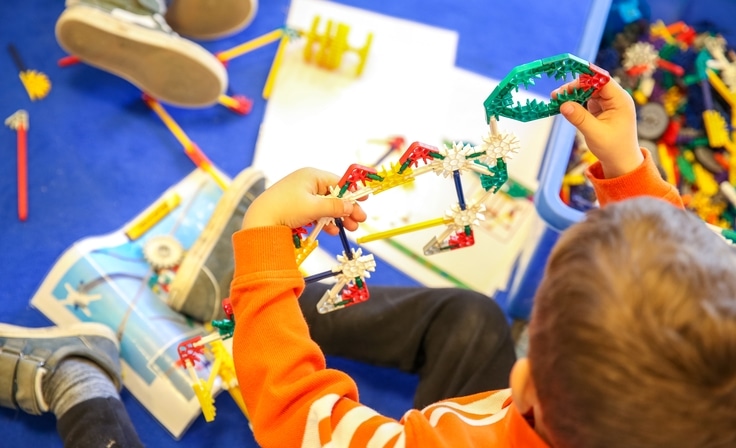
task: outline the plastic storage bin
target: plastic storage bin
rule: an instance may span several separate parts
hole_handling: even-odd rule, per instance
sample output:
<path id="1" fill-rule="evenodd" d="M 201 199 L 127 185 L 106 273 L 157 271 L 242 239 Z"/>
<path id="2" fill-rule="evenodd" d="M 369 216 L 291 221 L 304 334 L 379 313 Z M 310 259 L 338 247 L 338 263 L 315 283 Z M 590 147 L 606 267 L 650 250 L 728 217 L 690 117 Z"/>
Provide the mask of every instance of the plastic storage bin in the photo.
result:
<path id="1" fill-rule="evenodd" d="M 569 159 L 575 136 L 575 129 L 559 115 L 555 120 L 539 174 L 540 185 L 535 198 L 536 209 L 540 218 L 535 231 L 523 250 L 508 286 L 504 305 L 508 316 L 512 319 L 526 320 L 530 314 L 536 289 L 542 277 L 547 258 L 561 231 L 583 218 L 583 213 L 566 205 L 560 198 L 560 190 Z M 580 57 L 594 61 L 602 39 L 610 39 L 623 25 L 622 15 L 631 13 L 631 8 L 638 8 L 641 17 L 650 21 L 661 20 L 666 23 L 682 20 L 689 24 L 707 24 L 722 34 L 731 45 L 736 41 L 736 27 L 733 22 L 736 12 L 736 0 L 673 1 L 669 0 L 651 0 L 646 2 L 637 0 L 614 0 L 607 5 L 605 13 L 594 11 L 589 18 L 589 25 L 578 53 Z"/>
<path id="2" fill-rule="evenodd" d="M 544 266 L 551 249 L 557 240 L 560 231 L 581 218 L 581 213 L 566 206 L 559 198 L 559 187 L 562 181 L 575 135 L 575 129 L 558 115 L 554 120 L 550 137 L 541 166 L 539 188 L 535 196 L 535 203 L 539 217 L 535 223 L 532 233 L 517 261 L 505 294 L 496 294 L 496 300 L 504 307 L 508 317 L 515 320 L 526 320 L 530 314 L 534 294 L 543 274 Z M 611 11 L 616 10 L 619 1 L 607 0 L 596 2 L 591 9 L 580 45 L 575 54 L 584 59 L 591 61 L 595 60 Z"/>

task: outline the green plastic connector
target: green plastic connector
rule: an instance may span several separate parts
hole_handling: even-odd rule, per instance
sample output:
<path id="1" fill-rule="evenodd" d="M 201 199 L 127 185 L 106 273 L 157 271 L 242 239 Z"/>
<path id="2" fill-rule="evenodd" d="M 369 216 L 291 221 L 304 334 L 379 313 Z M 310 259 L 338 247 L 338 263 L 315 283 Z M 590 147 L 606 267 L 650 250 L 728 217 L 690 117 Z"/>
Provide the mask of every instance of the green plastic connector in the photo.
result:
<path id="1" fill-rule="evenodd" d="M 736 243 L 736 231 L 729 229 L 722 229 L 721 231 L 721 235 L 728 240 L 733 243 Z"/>
<path id="2" fill-rule="evenodd" d="M 502 192 L 513 198 L 517 199 L 521 198 L 532 199 L 534 195 L 534 191 L 526 187 L 517 181 L 510 177 L 507 182 L 503 186 L 500 190 Z"/>
<path id="3" fill-rule="evenodd" d="M 507 166 L 503 159 L 499 158 L 495 167 L 488 166 L 479 162 L 474 162 L 486 167 L 494 175 L 488 175 L 480 174 L 481 187 L 486 191 L 492 190 L 493 193 L 498 192 L 501 187 L 508 181 L 508 173 Z"/>
<path id="4" fill-rule="evenodd" d="M 707 79 L 707 75 L 706 71 L 707 67 L 707 63 L 711 58 L 711 57 L 708 51 L 704 49 L 699 52 L 696 58 L 695 63 L 696 72 L 685 76 L 683 78 L 684 83 L 689 86 L 690 85 L 695 84 Z"/>
<path id="5" fill-rule="evenodd" d="M 669 61 L 674 56 L 680 52 L 680 48 L 676 45 L 665 43 L 659 51 L 658 54 L 659 58 Z"/>
<path id="6" fill-rule="evenodd" d="M 233 336 L 234 332 L 235 324 L 235 320 L 226 319 L 221 320 L 213 320 L 211 323 L 213 327 L 217 329 L 219 334 L 222 339 L 227 339 Z"/>
<path id="7" fill-rule="evenodd" d="M 681 176 L 691 184 L 695 184 L 696 178 L 692 164 L 681 154 L 676 157 L 676 162 L 678 167 L 680 171 Z"/>
<path id="8" fill-rule="evenodd" d="M 502 116 L 519 121 L 525 122 L 547 117 L 558 114 L 560 105 L 566 101 L 585 102 L 593 94 L 594 89 L 589 87 L 576 89 L 572 92 L 560 95 L 557 99 L 547 102 L 532 100 L 522 104 L 518 102 L 514 105 L 513 92 L 518 92 L 520 86 L 527 88 L 535 84 L 535 79 L 545 75 L 556 80 L 567 81 L 570 74 L 572 79 L 579 75 L 595 76 L 597 72 L 592 69 L 590 63 L 569 53 L 563 54 L 527 63 L 516 67 L 504 78 L 484 102 L 486 113 L 486 121 L 490 122 L 491 117 L 498 119 Z"/>

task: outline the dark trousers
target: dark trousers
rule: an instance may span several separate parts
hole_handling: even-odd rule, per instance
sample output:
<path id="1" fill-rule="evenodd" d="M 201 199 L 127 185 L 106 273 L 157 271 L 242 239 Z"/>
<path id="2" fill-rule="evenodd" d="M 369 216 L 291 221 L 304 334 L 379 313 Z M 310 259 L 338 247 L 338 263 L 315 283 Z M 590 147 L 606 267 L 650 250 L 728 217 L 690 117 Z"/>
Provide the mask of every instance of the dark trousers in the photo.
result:
<path id="1" fill-rule="evenodd" d="M 95 398 L 78 403 L 66 412 L 57 422 L 57 430 L 66 448 L 138 448 L 144 446 L 140 440 L 127 412 L 122 402 L 115 398 Z"/>
<path id="2" fill-rule="evenodd" d="M 406 372 L 418 374 L 419 380 L 414 402 L 415 407 L 420 409 L 438 400 L 508 387 L 508 377 L 515 358 L 514 346 L 505 316 L 497 304 L 487 296 L 464 289 L 411 287 L 405 288 L 370 286 L 371 298 L 366 302 L 324 315 L 316 312 L 316 305 L 328 287 L 324 284 L 312 284 L 307 286 L 299 301 L 313 338 L 326 354 L 339 356 L 376 365 L 397 368 Z M 111 446 L 123 448 L 143 446 L 122 403 L 115 398 L 97 398 L 74 405 L 57 423 L 57 428 L 66 448 L 90 448 Z"/>
<path id="3" fill-rule="evenodd" d="M 329 286 L 315 283 L 307 286 L 299 301 L 313 338 L 326 354 L 339 356 L 376 365 L 397 368 L 403 371 L 418 374 L 419 382 L 414 401 L 414 406 L 420 409 L 439 400 L 508 387 L 509 374 L 515 359 L 514 345 L 508 323 L 500 307 L 491 298 L 476 292 L 457 288 L 393 287 L 369 286 L 370 297 L 368 301 L 326 314 L 319 314 L 315 306 Z"/>

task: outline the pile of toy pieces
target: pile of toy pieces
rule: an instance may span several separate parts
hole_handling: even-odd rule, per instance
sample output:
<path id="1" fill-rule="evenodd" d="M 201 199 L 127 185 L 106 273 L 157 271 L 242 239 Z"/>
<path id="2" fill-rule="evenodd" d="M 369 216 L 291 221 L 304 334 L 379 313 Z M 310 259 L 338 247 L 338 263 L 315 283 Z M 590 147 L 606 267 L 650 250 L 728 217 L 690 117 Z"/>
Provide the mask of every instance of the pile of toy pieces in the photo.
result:
<path id="1" fill-rule="evenodd" d="M 682 22 L 666 25 L 660 21 L 649 24 L 644 20 L 628 24 L 610 43 L 599 50 L 596 64 L 607 71 L 631 93 L 637 106 L 639 142 L 641 146 L 650 150 L 664 178 L 679 189 L 686 206 L 709 224 L 723 229 L 721 234 L 733 241 L 736 212 L 736 61 L 736 53 L 728 47 L 724 38 L 710 30 L 701 32 Z M 584 211 L 596 206 L 595 194 L 583 175 L 584 170 L 595 159 L 585 147 L 584 140 L 577 138 L 561 188 L 561 198 L 570 207 Z"/>

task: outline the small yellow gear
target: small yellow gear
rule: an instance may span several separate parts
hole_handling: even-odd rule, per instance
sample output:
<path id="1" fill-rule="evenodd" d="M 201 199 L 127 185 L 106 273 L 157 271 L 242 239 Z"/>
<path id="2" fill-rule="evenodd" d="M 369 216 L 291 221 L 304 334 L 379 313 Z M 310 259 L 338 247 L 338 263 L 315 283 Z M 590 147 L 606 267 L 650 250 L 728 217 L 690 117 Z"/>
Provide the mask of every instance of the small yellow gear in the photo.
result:
<path id="1" fill-rule="evenodd" d="M 158 235 L 147 240 L 143 247 L 143 254 L 148 263 L 155 269 L 163 269 L 172 268 L 178 265 L 182 260 L 184 253 L 184 249 L 180 242 L 175 238 L 169 235 Z"/>

